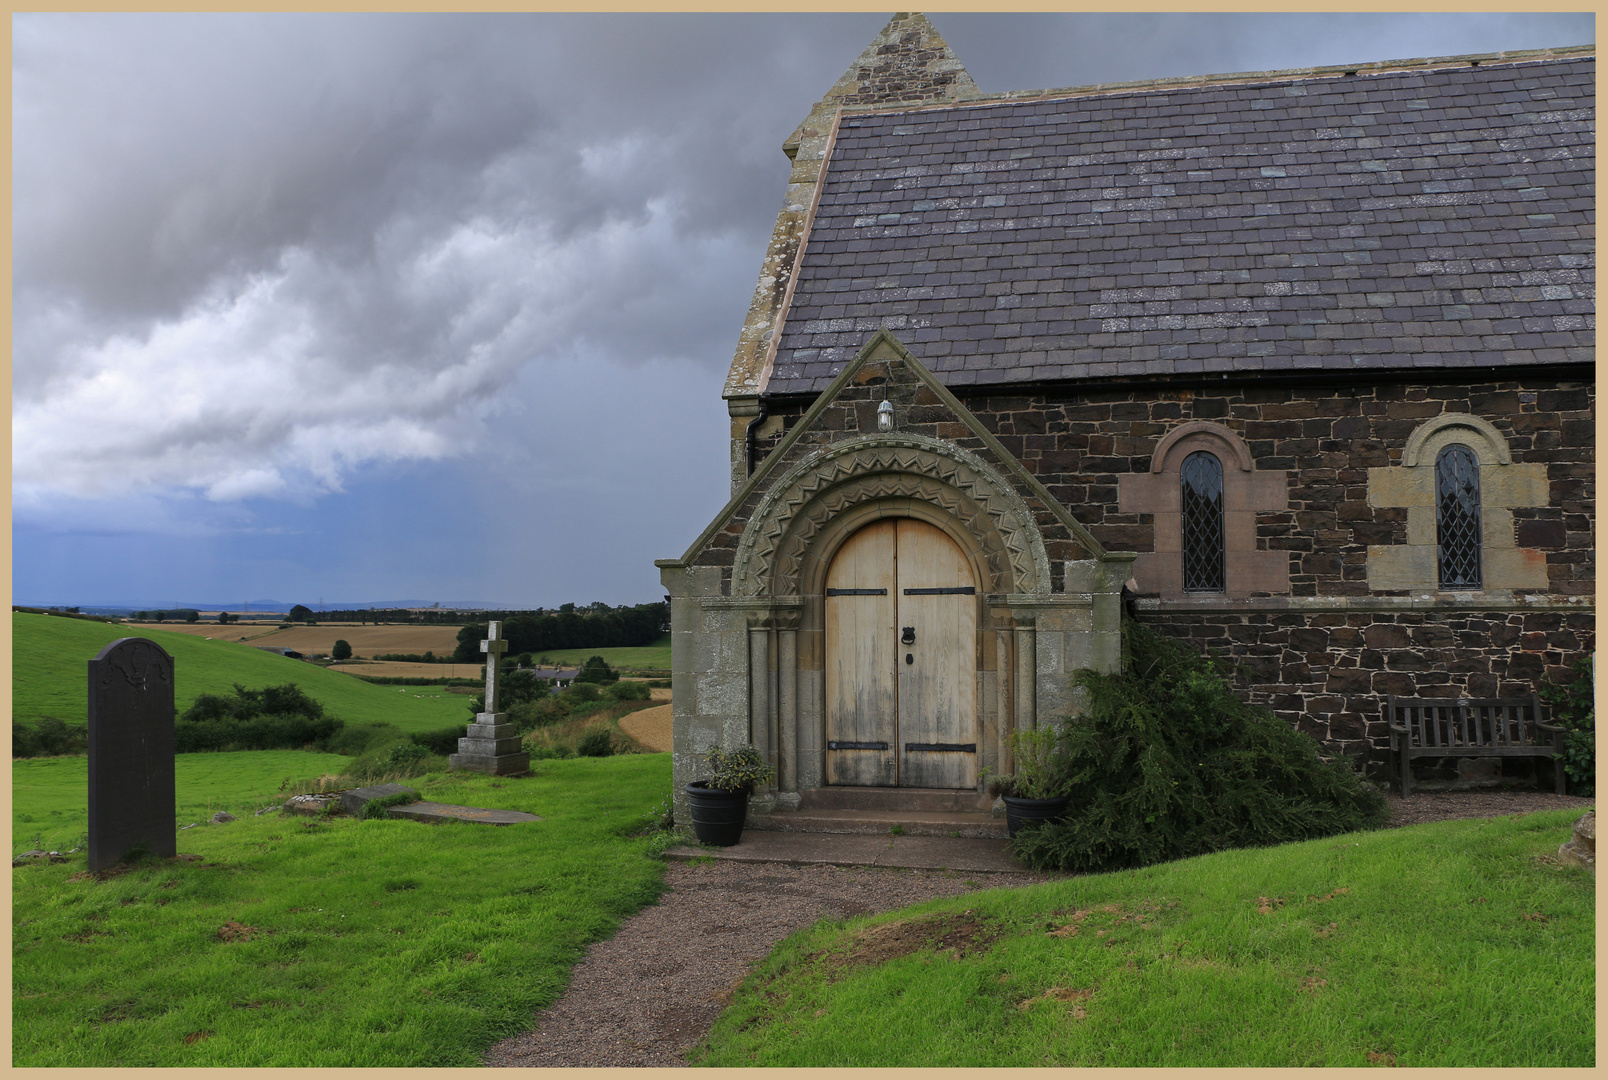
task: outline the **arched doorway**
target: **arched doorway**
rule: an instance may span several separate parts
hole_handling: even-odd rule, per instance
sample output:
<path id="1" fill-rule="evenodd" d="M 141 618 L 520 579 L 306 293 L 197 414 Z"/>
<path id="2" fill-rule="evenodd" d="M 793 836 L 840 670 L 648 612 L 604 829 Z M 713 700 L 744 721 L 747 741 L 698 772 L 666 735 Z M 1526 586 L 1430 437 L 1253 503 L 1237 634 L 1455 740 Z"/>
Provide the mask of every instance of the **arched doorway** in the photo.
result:
<path id="1" fill-rule="evenodd" d="M 826 780 L 835 785 L 970 789 L 976 787 L 978 758 L 977 661 L 977 588 L 972 567 L 961 548 L 939 528 L 911 517 L 877 520 L 851 535 L 837 551 L 827 572 L 825 594 Z"/>

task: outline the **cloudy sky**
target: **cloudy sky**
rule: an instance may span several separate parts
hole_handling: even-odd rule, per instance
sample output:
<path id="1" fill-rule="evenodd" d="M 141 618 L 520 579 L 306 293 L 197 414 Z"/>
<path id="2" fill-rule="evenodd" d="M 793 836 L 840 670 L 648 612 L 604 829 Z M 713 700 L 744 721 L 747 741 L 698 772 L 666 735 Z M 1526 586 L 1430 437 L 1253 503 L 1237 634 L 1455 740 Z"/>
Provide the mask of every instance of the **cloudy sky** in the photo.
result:
<path id="1" fill-rule="evenodd" d="M 15 15 L 13 20 L 14 152 L 13 466 L 15 602 L 54 604 L 473 601 L 510 606 L 645 602 L 661 595 L 653 559 L 678 555 L 726 500 L 726 420 L 720 390 L 787 178 L 781 142 L 888 19 L 886 13 L 819 15 Z M 984 92 L 1586 43 L 1595 39 L 1592 15 L 938 15 L 932 17 Z"/>

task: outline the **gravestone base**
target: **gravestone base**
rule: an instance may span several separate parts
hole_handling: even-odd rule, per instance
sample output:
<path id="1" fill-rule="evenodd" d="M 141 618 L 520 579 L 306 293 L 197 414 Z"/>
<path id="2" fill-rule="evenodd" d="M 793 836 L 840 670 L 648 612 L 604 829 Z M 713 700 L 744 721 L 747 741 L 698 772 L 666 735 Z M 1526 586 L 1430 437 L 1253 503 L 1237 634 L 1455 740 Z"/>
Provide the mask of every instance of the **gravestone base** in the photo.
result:
<path id="1" fill-rule="evenodd" d="M 502 776 L 521 774 L 529 771 L 530 761 L 529 753 L 522 750 L 522 740 L 515 725 L 502 722 L 504 714 L 479 713 L 476 722 L 467 725 L 466 737 L 459 739 L 459 752 L 449 756 L 449 766 L 453 769 L 464 769 Z"/>

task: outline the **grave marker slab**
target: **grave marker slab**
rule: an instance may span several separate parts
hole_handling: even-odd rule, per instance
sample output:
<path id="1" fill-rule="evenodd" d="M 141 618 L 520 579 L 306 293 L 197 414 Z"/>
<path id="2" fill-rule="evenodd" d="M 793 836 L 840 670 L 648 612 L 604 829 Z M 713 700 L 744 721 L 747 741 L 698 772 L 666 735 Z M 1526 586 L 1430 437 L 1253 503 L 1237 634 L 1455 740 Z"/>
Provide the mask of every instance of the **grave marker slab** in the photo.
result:
<path id="1" fill-rule="evenodd" d="M 88 665 L 88 869 L 93 872 L 116 865 L 133 849 L 142 848 L 161 858 L 176 856 L 174 659 L 154 642 L 143 638 L 122 638 L 106 646 Z"/>

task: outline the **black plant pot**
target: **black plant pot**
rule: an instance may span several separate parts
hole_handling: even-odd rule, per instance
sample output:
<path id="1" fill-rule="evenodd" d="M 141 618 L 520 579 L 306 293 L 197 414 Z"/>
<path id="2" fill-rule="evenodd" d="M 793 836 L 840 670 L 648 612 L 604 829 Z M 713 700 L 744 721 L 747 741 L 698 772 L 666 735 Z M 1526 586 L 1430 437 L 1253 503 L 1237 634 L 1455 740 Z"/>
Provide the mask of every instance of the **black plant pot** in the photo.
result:
<path id="1" fill-rule="evenodd" d="M 1052 821 L 1064 816 L 1070 803 L 1070 796 L 1045 799 L 1032 799 L 1006 795 L 1003 799 L 1006 807 L 1006 815 L 1009 834 L 1013 839 L 1025 824 Z"/>
<path id="2" fill-rule="evenodd" d="M 708 788 L 705 781 L 694 781 L 684 788 L 690 800 L 692 824 L 696 837 L 700 843 L 712 846 L 732 846 L 738 842 L 743 829 L 748 799 L 748 791 L 734 792 Z"/>

